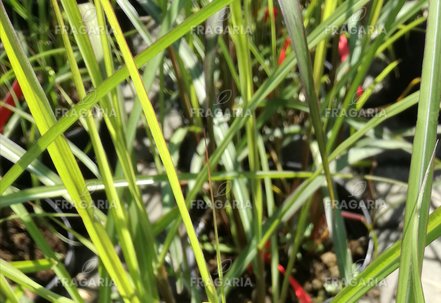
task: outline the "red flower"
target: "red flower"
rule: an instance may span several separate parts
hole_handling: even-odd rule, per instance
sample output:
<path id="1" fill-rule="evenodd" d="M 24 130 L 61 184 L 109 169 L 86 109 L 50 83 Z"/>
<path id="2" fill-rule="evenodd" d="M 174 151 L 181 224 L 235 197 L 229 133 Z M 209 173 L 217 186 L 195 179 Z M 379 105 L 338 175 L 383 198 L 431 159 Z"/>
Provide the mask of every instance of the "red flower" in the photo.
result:
<path id="1" fill-rule="evenodd" d="M 290 46 L 291 44 L 291 40 L 290 38 L 286 38 L 284 44 L 280 53 L 278 61 L 278 65 L 281 65 L 284 61 L 286 57 L 287 50 Z"/>
<path id="2" fill-rule="evenodd" d="M 289 276 L 289 282 L 297 297 L 300 303 L 311 303 L 312 301 L 310 297 L 307 293 L 297 281 L 291 276 Z M 281 265 L 279 263 L 278 268 L 278 269 L 281 274 L 285 274 L 285 268 Z"/>
<path id="3" fill-rule="evenodd" d="M 12 113 L 9 109 L 5 107 L 0 105 L 0 132 L 3 132 L 4 125 L 5 125 Z M 22 91 L 19 84 L 17 80 L 16 79 L 13 83 L 12 88 L 17 98 L 21 98 L 23 95 Z M 14 100 L 12 94 L 8 92 L 4 101 L 4 103 L 9 105 L 11 106 L 15 106 Z"/>
<path id="4" fill-rule="evenodd" d="M 263 20 L 265 21 L 263 22 L 268 22 L 268 21 L 270 17 L 270 15 L 269 8 L 266 8 L 265 11 Z M 277 18 L 278 12 L 277 8 L 275 7 L 273 7 L 273 14 L 274 18 Z"/>
<path id="5" fill-rule="evenodd" d="M 308 294 L 298 282 L 296 279 L 291 276 L 289 276 L 289 282 L 293 291 L 298 299 L 300 303 L 311 303 L 312 301 L 309 295 Z M 270 263 L 271 259 L 271 255 L 269 252 L 265 252 L 263 256 L 265 264 L 266 263 Z M 278 271 L 283 275 L 284 275 L 286 271 L 283 265 L 279 264 L 278 267 Z M 267 241 L 265 245 L 265 249 L 268 250 L 270 249 L 270 241 Z M 252 269 L 252 267 L 248 269 Z"/>
<path id="6" fill-rule="evenodd" d="M 356 93 L 358 98 L 360 98 L 364 91 L 362 87 L 363 86 L 358 86 L 357 91 Z"/>
<path id="7" fill-rule="evenodd" d="M 339 41 L 338 48 L 341 61 L 342 62 L 344 62 L 347 58 L 348 57 L 350 52 L 349 49 L 348 40 L 346 36 L 345 35 L 341 35 Z"/>

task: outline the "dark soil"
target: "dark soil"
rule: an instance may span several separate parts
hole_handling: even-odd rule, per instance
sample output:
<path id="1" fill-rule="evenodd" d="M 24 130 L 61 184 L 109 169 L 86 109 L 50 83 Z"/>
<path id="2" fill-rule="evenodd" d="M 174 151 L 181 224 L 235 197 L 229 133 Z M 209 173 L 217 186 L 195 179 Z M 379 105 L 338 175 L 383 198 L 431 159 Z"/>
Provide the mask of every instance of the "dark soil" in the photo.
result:
<path id="1" fill-rule="evenodd" d="M 29 233 L 26 229 L 24 224 L 18 219 L 6 219 L 14 213 L 8 209 L 0 209 L 0 219 L 5 219 L 4 221 L 0 223 L 0 258 L 8 262 L 13 261 L 35 260 L 44 258 L 44 255 L 33 240 Z M 47 242 L 54 251 L 62 255 L 65 255 L 67 251 L 67 244 L 60 239 L 47 225 L 47 222 L 43 223 L 43 221 L 35 218 L 35 222 L 39 228 Z M 38 282 L 43 285 L 47 284 L 54 276 L 54 272 L 51 270 L 44 270 L 31 275 L 30 276 Z"/>

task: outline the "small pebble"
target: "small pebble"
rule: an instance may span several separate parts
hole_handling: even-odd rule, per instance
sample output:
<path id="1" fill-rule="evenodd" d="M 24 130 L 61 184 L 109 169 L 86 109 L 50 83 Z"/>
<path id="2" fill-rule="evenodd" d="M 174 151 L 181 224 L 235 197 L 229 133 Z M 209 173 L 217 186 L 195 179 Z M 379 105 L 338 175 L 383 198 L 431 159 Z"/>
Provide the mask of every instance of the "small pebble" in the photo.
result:
<path id="1" fill-rule="evenodd" d="M 337 266 L 334 266 L 329 269 L 331 277 L 334 278 L 338 278 L 339 276 L 339 270 Z"/>
<path id="2" fill-rule="evenodd" d="M 312 287 L 314 290 L 318 290 L 322 288 L 323 287 L 323 283 L 318 279 L 314 279 L 312 282 Z"/>
<path id="3" fill-rule="evenodd" d="M 337 262 L 336 255 L 332 252 L 325 252 L 321 257 L 322 262 L 328 266 L 328 268 L 335 266 Z"/>

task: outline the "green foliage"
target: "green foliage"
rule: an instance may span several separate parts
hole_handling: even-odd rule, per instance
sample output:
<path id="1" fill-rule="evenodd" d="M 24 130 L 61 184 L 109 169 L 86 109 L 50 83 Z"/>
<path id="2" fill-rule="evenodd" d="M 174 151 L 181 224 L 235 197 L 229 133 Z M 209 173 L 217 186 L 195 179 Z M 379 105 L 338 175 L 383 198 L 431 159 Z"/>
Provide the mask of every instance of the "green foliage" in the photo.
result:
<path id="1" fill-rule="evenodd" d="M 12 167 L 0 167 L 0 209 L 9 208 L 13 215 L 0 219 L 0 224 L 9 220 L 20 221 L 45 258 L 10 262 L 0 260 L 0 302 L 23 302 L 27 291 L 53 302 L 84 302 L 80 289 L 58 253 L 51 247 L 37 224 L 42 220 L 62 228 L 99 258 L 98 274 L 101 281 L 111 280 L 113 285 L 101 284 L 97 290 L 99 302 L 178 302 L 177 292 L 194 302 L 228 302 L 230 293 L 253 280 L 253 302 L 263 302 L 270 296 L 273 302 L 290 301 L 289 280 L 304 249 L 322 250 L 322 240 L 312 241 L 311 232 L 325 222 L 343 283 L 332 302 L 356 302 L 397 268 L 400 272 L 398 302 L 423 302 L 421 271 L 425 246 L 441 236 L 441 209 L 429 214 L 433 174 L 441 165 L 435 154 L 441 94 L 441 61 L 441 4 L 436 0 L 405 1 L 401 0 L 291 1 L 214 0 L 210 1 L 123 1 L 95 0 L 81 5 L 72 0 L 30 1 L 0 1 L 0 58 L 2 94 L 10 91 L 13 81 L 18 81 L 24 96 L 22 101 L 12 93 L 15 105 L 0 103 L 13 112 L 0 135 L 0 156 L 12 162 Z M 360 273 L 353 272 L 351 253 L 336 187 L 339 182 L 357 177 L 376 182 L 400 182 L 361 172 L 360 167 L 373 167 L 372 147 L 376 154 L 398 147 L 412 154 L 403 238 L 378 256 Z M 398 40 L 428 21 L 420 90 L 414 93 L 411 89 L 420 79 L 415 79 L 398 99 L 376 108 L 371 102 L 375 90 L 400 68 L 400 60 L 394 56 L 393 47 Z M 63 225 L 57 216 L 44 211 L 45 199 L 58 198 L 70 205 L 77 211 L 60 215 L 79 219 L 87 230 L 84 234 Z M 413 148 L 405 144 L 404 131 L 387 130 L 385 123 L 418 104 L 417 127 L 404 130 L 414 136 Z M 29 274 L 51 269 L 67 291 L 60 295 L 31 279 Z M 153 216 L 144 194 L 146 185 L 160 188 L 159 214 Z M 300 169 L 289 170 L 282 151 L 293 145 Z M 356 99 L 357 92 L 374 64 L 384 62 L 384 66 Z M 348 58 L 341 63 L 337 45 L 343 35 L 348 39 Z M 83 131 L 84 146 L 68 140 L 71 128 Z M 107 209 L 100 208 L 92 198 L 100 192 L 109 204 Z M 384 133 L 390 134 L 389 147 L 374 146 Z M 181 126 L 170 131 L 169 120 L 177 111 Z M 23 186 L 19 179 L 23 175 L 30 176 L 31 186 Z M 286 274 L 279 274 L 280 260 L 287 260 Z M 359 115 L 368 108 L 375 108 L 375 116 Z M 109 132 L 108 140 L 101 135 L 104 128 Z M 131 94 L 133 103 L 128 107 L 127 94 Z M 200 212 L 201 204 L 210 211 Z M 313 207 L 324 211 L 313 214 Z"/>

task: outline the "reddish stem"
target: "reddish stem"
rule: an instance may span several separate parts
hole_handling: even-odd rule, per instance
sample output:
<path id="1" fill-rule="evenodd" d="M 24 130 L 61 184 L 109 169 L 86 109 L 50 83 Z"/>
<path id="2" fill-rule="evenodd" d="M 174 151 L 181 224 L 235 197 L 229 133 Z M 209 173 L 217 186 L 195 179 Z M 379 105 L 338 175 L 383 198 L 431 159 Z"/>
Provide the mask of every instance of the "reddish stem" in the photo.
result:
<path id="1" fill-rule="evenodd" d="M 2 133 L 5 125 L 9 118 L 12 114 L 12 111 L 4 106 L 0 106 L 0 133 Z M 19 84 L 17 80 L 15 80 L 12 86 L 12 90 L 17 98 L 20 99 L 23 95 L 22 91 Z M 8 92 L 5 98 L 4 103 L 14 107 L 15 105 L 13 96 L 11 92 Z"/>
<path id="2" fill-rule="evenodd" d="M 284 61 L 285 60 L 287 51 L 291 44 L 291 40 L 290 38 L 286 38 L 283 46 L 280 53 L 278 61 L 278 65 L 281 65 Z"/>
<path id="3" fill-rule="evenodd" d="M 312 301 L 310 297 L 300 284 L 291 276 L 289 276 L 289 282 L 300 303 L 311 303 Z M 281 274 L 285 274 L 286 270 L 283 266 L 279 264 L 278 269 Z"/>
<path id="4" fill-rule="evenodd" d="M 268 22 L 268 21 L 270 17 L 270 12 L 269 8 L 266 8 L 265 11 L 263 20 L 265 21 L 263 22 Z M 275 7 L 273 7 L 273 11 L 274 19 L 276 19 L 278 14 L 278 9 Z"/>
<path id="5" fill-rule="evenodd" d="M 300 303 L 311 303 L 312 301 L 310 297 L 307 293 L 294 277 L 290 276 L 289 277 L 289 282 L 293 291 L 298 299 Z M 270 263 L 271 259 L 271 254 L 269 253 L 265 253 L 264 255 L 264 259 L 265 263 Z M 283 265 L 279 264 L 278 267 L 278 271 L 284 276 L 286 271 Z M 268 241 L 265 246 L 266 249 L 269 249 L 270 245 L 270 242 Z"/>

